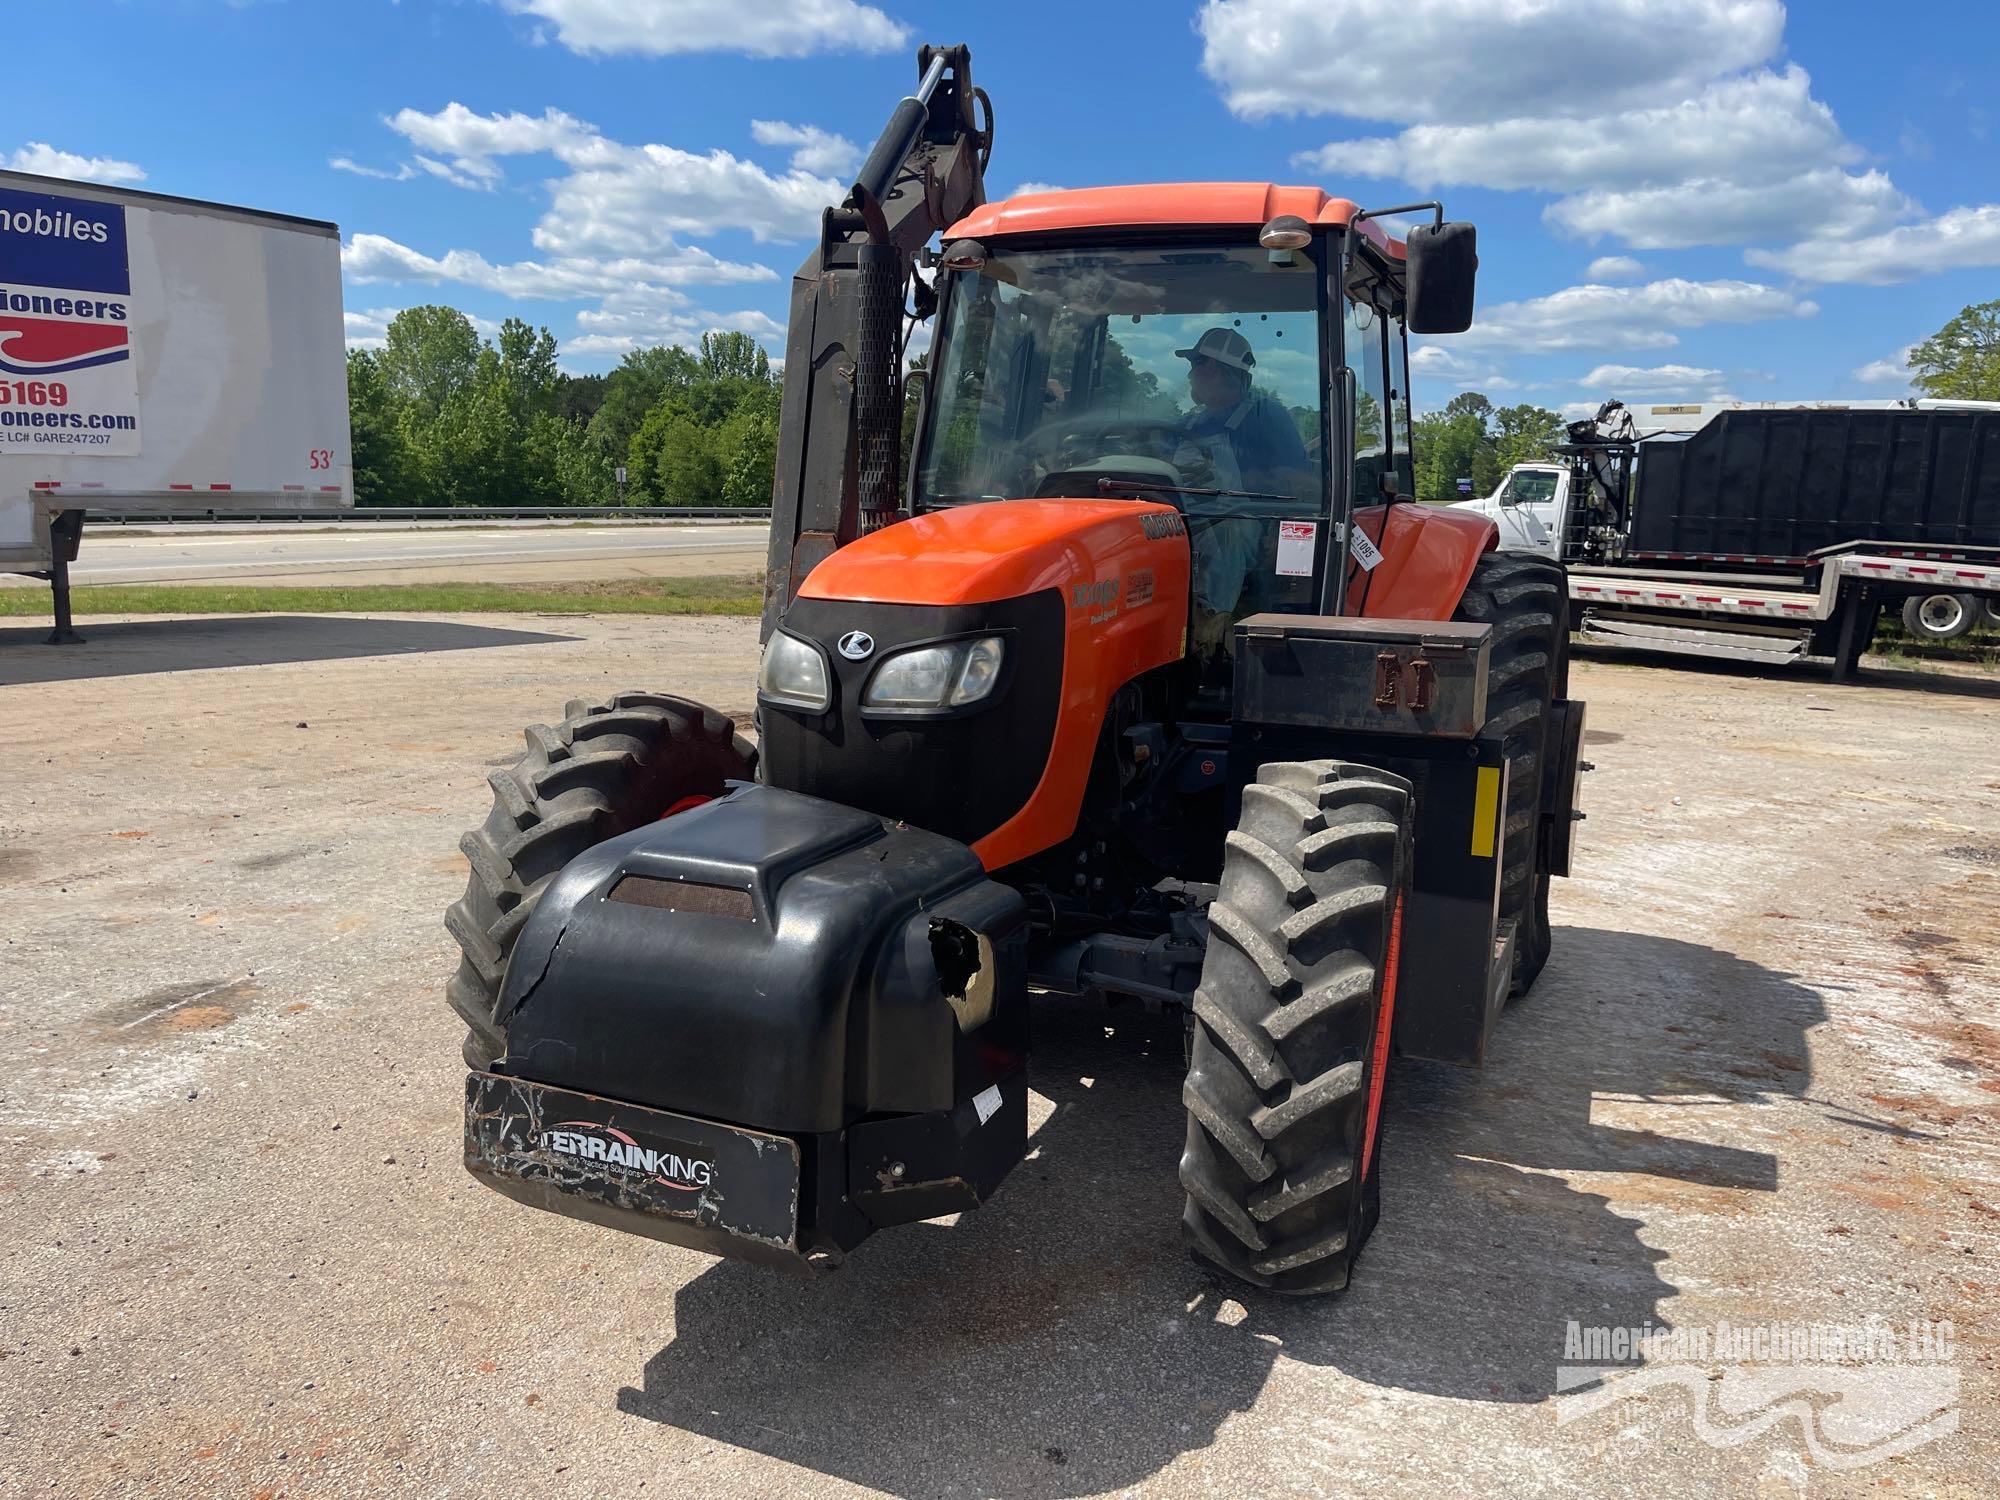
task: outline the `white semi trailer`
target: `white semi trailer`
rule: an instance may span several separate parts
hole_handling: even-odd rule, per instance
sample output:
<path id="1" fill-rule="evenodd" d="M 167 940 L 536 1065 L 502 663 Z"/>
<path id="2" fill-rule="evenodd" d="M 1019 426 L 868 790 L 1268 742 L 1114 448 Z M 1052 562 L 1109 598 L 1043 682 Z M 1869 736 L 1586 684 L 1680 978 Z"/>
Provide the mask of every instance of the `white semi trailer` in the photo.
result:
<path id="1" fill-rule="evenodd" d="M 51 641 L 76 639 L 70 627 L 67 571 L 88 514 L 335 509 L 353 504 L 338 230 L 333 224 L 136 191 L 0 171 L 0 570 L 50 579 L 57 623 Z"/>
<path id="2" fill-rule="evenodd" d="M 1497 521 L 1503 548 L 1558 557 L 1568 565 L 1573 616 L 1584 635 L 1603 641 L 1739 659 L 1832 658 L 1839 678 L 1852 671 L 1883 608 L 1903 609 L 1907 623 L 1942 599 L 1969 613 L 2000 601 L 2000 403 L 1923 402 L 1687 404 L 1629 408 L 1611 402 L 1594 420 L 1573 424 L 1553 460 L 1514 466 L 1491 496 L 1462 504 Z"/>

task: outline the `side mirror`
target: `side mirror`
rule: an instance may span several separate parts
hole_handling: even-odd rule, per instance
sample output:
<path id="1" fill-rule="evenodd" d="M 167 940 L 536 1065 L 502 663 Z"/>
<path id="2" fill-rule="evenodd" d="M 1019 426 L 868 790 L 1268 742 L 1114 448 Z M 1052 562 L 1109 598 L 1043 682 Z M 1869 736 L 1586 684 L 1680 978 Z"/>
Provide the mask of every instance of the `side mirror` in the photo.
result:
<path id="1" fill-rule="evenodd" d="M 1443 222 L 1411 228 L 1406 239 L 1406 323 L 1411 334 L 1452 334 L 1466 331 L 1472 324 L 1477 264 L 1476 227 L 1468 222 Z"/>

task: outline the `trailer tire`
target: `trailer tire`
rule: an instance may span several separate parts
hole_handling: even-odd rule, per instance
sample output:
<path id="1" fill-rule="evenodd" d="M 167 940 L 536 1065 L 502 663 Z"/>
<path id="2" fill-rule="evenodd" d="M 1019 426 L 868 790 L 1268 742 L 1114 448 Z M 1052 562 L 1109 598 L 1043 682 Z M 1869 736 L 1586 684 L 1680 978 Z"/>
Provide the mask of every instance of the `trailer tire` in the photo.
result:
<path id="1" fill-rule="evenodd" d="M 1193 1006 L 1195 1021 L 1183 1098 L 1189 1121 L 1179 1176 L 1187 1195 L 1182 1225 L 1192 1253 L 1244 1282 L 1279 1293 L 1305 1295 L 1341 1290 L 1379 1214 L 1379 1119 L 1393 1015 L 1396 953 L 1411 834 L 1410 783 L 1372 767 L 1325 760 L 1266 764 L 1246 792 L 1237 828 L 1227 836 L 1219 894 L 1209 909 L 1209 941 Z"/>
<path id="2" fill-rule="evenodd" d="M 660 817 L 687 799 L 720 796 L 727 781 L 753 779 L 757 752 L 726 717 L 689 700 L 645 692 L 626 692 L 601 705 L 572 699 L 559 726 L 535 725 L 523 731 L 528 749 L 515 764 L 488 777 L 495 799 L 486 820 L 459 841 L 471 868 L 465 895 L 448 909 L 444 923 L 462 951 L 459 967 L 447 984 L 447 1000 L 469 1028 L 463 1051 L 468 1066 L 484 1070 L 505 1052 L 505 1032 L 494 1016 L 512 947 L 550 879 L 581 851 Z"/>
<path id="3" fill-rule="evenodd" d="M 1486 722 L 1480 734 L 1500 738 L 1509 769 L 1507 818 L 1502 834 L 1498 919 L 1516 924 L 1510 994 L 1525 995 L 1546 963 L 1553 945 L 1548 910 L 1550 878 L 1541 831 L 1551 703 L 1567 695 L 1569 608 L 1567 578 L 1560 564 L 1540 557 L 1492 552 L 1480 557 L 1455 618 L 1492 625 Z M 1567 808 L 1550 811 L 1567 817 Z"/>
<path id="4" fill-rule="evenodd" d="M 1979 621 L 1981 613 L 1980 601 L 1972 594 L 1938 593 L 1927 595 L 1911 595 L 1902 604 L 1901 619 L 1905 630 L 1916 638 L 1937 642 L 1946 642 L 1958 639 L 1970 632 Z"/>

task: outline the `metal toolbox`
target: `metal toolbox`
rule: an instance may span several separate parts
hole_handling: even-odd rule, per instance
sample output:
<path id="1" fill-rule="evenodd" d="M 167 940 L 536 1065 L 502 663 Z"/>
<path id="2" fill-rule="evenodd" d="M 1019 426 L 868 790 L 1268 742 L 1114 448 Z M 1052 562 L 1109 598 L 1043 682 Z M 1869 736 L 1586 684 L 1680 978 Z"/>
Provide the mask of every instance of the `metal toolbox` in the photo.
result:
<path id="1" fill-rule="evenodd" d="M 1327 728 L 1354 732 L 1440 736 L 1471 739 L 1485 723 L 1491 627 L 1480 623 L 1268 614 L 1245 617 L 1235 628 L 1234 717 L 1242 723 Z"/>

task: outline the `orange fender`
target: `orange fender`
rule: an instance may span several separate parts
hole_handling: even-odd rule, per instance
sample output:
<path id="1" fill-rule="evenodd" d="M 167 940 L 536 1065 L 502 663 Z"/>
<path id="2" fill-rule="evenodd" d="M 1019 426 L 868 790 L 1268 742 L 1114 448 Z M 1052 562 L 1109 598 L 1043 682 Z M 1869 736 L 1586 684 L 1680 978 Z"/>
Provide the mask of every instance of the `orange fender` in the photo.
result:
<path id="1" fill-rule="evenodd" d="M 1370 572 L 1352 563 L 1347 584 L 1345 614 L 1365 617 L 1443 621 L 1452 618 L 1481 554 L 1497 547 L 1499 531 L 1494 520 L 1476 513 L 1403 501 L 1392 505 L 1358 508 L 1354 525 L 1374 543 L 1383 560 Z"/>

